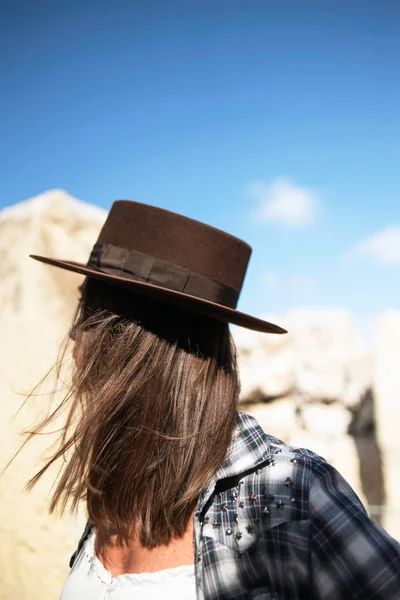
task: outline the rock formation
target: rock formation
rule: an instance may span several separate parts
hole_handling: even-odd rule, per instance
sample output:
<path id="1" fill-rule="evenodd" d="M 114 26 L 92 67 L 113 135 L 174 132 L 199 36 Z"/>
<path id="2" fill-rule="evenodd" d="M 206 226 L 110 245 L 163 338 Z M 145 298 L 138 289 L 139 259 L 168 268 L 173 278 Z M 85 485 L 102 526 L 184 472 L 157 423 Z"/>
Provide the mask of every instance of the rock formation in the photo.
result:
<path id="1" fill-rule="evenodd" d="M 78 286 L 82 280 L 81 276 L 41 264 L 28 257 L 33 253 L 85 261 L 105 217 L 104 211 L 73 199 L 64 192 L 55 190 L 1 211 L 0 216 L 0 250 L 1 254 L 0 277 L 0 381 L 2 464 L 0 470 L 16 449 L 21 440 L 16 433 L 31 426 L 47 409 L 48 397 L 30 399 L 16 418 L 12 419 L 24 400 L 23 393 L 30 391 L 56 359 L 58 345 L 64 337 L 76 303 Z M 11 466 L 0 478 L 0 556 L 1 572 L 0 599 L 49 600 L 56 597 L 62 580 L 68 572 L 68 556 L 72 552 L 83 521 L 47 516 L 46 508 L 52 475 L 46 476 L 28 496 L 22 490 L 40 455 L 52 440 L 50 435 L 35 439 L 17 458 Z M 51 389 L 51 381 L 46 389 Z"/>
<path id="2" fill-rule="evenodd" d="M 242 383 L 242 402 L 247 411 L 255 415 L 266 429 L 290 444 L 310 448 L 323 456 L 338 469 L 352 485 L 364 503 L 371 507 L 374 518 L 381 522 L 379 507 L 385 503 L 385 492 L 381 452 L 376 436 L 374 417 L 374 393 L 372 387 L 372 356 L 355 327 L 350 315 L 345 310 L 301 310 L 279 317 L 289 332 L 286 336 L 265 336 L 236 328 L 235 335 L 238 348 Z"/>
<path id="3" fill-rule="evenodd" d="M 387 497 L 386 508 L 383 513 L 385 528 L 400 540 L 400 438 L 399 434 L 400 416 L 400 311 L 391 310 L 380 316 L 376 323 L 375 332 L 375 342 L 373 350 L 373 388 L 376 400 L 375 404 L 377 437 L 382 452 L 384 473 Z"/>

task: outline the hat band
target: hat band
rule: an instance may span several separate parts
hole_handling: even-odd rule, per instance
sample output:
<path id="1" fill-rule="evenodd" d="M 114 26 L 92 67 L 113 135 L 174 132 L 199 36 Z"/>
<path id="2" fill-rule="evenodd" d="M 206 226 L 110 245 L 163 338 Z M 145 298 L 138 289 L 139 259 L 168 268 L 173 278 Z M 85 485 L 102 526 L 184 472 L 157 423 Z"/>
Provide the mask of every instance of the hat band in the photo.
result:
<path id="1" fill-rule="evenodd" d="M 87 266 L 102 272 L 135 281 L 150 283 L 164 288 L 180 292 L 235 309 L 239 298 L 239 292 L 231 287 L 218 283 L 199 274 L 183 268 L 177 265 L 143 253 L 115 246 L 110 244 L 96 243 L 91 253 Z"/>

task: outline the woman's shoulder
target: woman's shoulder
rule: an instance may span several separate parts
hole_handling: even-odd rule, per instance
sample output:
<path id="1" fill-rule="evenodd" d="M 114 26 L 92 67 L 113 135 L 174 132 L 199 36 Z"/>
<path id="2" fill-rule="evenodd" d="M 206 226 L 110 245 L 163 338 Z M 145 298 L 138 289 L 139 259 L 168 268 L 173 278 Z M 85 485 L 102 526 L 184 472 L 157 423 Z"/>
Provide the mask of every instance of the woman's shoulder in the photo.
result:
<path id="1" fill-rule="evenodd" d="M 366 509 L 352 487 L 335 467 L 323 457 L 311 449 L 291 445 L 269 433 L 265 432 L 253 416 L 243 413 L 238 413 L 238 435 L 234 446 L 237 467 L 240 467 L 240 455 L 247 457 L 247 468 L 237 473 L 242 485 L 251 496 L 251 491 L 257 489 L 260 503 L 269 501 L 268 510 L 274 513 L 276 508 L 287 513 L 292 519 L 299 520 L 311 519 L 318 520 L 321 513 L 329 506 L 349 515 L 349 520 L 368 518 Z M 252 468 L 248 467 L 252 462 Z"/>
<path id="2" fill-rule="evenodd" d="M 267 463 L 274 466 L 289 463 L 300 466 L 311 472 L 322 473 L 326 468 L 328 471 L 331 466 L 326 459 L 311 449 L 303 447 L 291 445 L 263 429 L 254 417 L 246 413 L 239 412 L 237 433 L 238 437 L 242 441 L 243 451 L 253 453 L 256 460 L 262 456 L 265 457 Z"/>
<path id="3" fill-rule="evenodd" d="M 289 549 L 288 541 L 296 539 L 296 546 L 303 545 L 309 553 L 311 574 L 316 598 L 326 598 L 327 584 L 333 589 L 340 585 L 343 592 L 339 597 L 393 599 L 400 597 L 400 544 L 370 518 L 363 504 L 352 487 L 335 467 L 324 458 L 309 449 L 292 446 L 265 432 L 251 416 L 242 414 L 238 417 L 244 432 L 256 431 L 260 446 L 265 446 L 265 453 L 269 455 L 258 476 L 263 479 L 259 489 L 268 494 L 262 500 L 270 502 L 265 513 L 270 520 L 264 519 L 263 535 L 269 536 L 278 524 L 284 527 L 276 539 L 286 547 L 281 552 Z M 244 487 L 251 486 L 255 478 L 254 473 L 247 473 Z"/>
<path id="4" fill-rule="evenodd" d="M 238 425 L 226 459 L 216 475 L 216 501 L 228 509 L 232 504 L 232 510 L 240 509 L 238 515 L 248 506 L 251 513 L 258 518 L 266 517 L 264 525 L 285 521 L 301 521 L 309 519 L 313 487 L 316 479 L 331 476 L 336 470 L 322 457 L 310 449 L 293 446 L 264 431 L 255 418 L 245 413 L 238 413 Z"/>

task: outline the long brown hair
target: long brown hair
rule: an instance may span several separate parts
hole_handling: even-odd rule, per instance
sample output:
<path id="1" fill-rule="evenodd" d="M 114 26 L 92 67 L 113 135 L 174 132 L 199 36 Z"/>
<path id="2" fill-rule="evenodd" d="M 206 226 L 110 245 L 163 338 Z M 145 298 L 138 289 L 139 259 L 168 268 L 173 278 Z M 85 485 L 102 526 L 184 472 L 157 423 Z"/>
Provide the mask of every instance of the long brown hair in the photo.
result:
<path id="1" fill-rule="evenodd" d="M 57 479 L 49 510 L 77 507 L 81 499 L 86 499 L 89 519 L 95 524 L 102 524 L 124 536 L 136 535 L 145 547 L 152 548 L 184 535 L 199 495 L 223 461 L 230 443 L 236 422 L 239 391 L 235 349 L 227 324 L 91 279 L 86 279 L 81 289 L 82 295 L 70 333 L 75 340 L 75 361 L 71 388 L 61 402 L 69 404 L 59 443 L 47 463 L 27 484 L 31 488 L 54 461 L 62 457 L 66 461 Z M 40 433 L 51 421 L 57 410 L 30 434 Z"/>

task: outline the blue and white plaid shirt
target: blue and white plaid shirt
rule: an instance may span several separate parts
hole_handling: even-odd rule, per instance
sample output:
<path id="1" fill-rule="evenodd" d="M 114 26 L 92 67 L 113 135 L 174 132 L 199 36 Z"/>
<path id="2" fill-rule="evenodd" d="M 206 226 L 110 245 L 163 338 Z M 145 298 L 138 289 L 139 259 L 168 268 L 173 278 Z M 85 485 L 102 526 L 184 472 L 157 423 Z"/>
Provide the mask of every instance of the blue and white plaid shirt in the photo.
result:
<path id="1" fill-rule="evenodd" d="M 195 558 L 197 598 L 201 600 L 251 600 L 400 600 L 400 545 L 369 517 L 355 492 L 336 470 L 322 458 L 311 451 L 292 447 L 265 433 L 252 417 L 239 413 L 238 426 L 226 459 L 200 498 L 195 515 Z"/>

